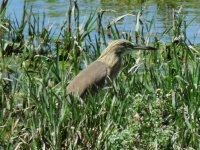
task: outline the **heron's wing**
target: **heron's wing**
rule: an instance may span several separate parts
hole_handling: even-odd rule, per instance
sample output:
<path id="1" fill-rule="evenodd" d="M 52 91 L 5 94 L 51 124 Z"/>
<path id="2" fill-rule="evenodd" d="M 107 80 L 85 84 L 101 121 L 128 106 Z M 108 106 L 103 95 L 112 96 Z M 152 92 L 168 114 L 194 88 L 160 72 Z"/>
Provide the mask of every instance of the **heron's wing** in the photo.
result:
<path id="1" fill-rule="evenodd" d="M 91 64 L 85 69 L 80 72 L 70 83 L 67 88 L 68 93 L 77 94 L 80 96 L 89 88 L 95 85 L 102 84 L 104 84 L 100 82 L 104 82 L 107 75 L 107 65 L 105 63 L 98 61 L 96 61 Z"/>

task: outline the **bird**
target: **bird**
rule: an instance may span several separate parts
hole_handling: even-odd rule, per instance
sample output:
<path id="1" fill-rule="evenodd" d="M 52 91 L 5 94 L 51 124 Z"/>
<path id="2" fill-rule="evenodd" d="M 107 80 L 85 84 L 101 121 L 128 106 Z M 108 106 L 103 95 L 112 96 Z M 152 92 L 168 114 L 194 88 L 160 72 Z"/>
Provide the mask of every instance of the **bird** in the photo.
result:
<path id="1" fill-rule="evenodd" d="M 108 80 L 111 81 L 115 78 L 116 78 L 121 68 L 122 64 L 122 57 L 131 51 L 136 50 L 156 50 L 156 48 L 148 46 L 135 45 L 131 42 L 127 40 L 123 39 L 118 39 L 120 40 L 115 40 L 110 43 L 105 49 L 102 53 L 99 58 L 98 58 L 84 69 L 78 73 L 78 75 L 71 81 L 67 87 L 67 93 L 74 95 L 77 95 L 81 97 L 90 89 L 96 89 L 96 87 L 102 87 L 106 82 L 104 81 Z"/>

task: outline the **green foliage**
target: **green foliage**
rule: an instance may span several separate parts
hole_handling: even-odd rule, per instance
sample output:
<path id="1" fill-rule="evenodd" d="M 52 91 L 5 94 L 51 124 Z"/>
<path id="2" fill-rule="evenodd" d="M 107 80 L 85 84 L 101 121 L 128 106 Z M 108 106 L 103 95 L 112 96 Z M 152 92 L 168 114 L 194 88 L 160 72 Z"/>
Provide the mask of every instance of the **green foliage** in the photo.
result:
<path id="1" fill-rule="evenodd" d="M 105 32 L 102 22 L 104 12 L 111 10 L 101 10 L 91 13 L 87 20 L 80 25 L 79 18 L 80 13 L 76 0 L 73 4 L 72 1 L 69 9 L 67 20 L 59 30 L 59 34 L 54 34 L 55 32 L 52 26 L 45 25 L 45 14 L 42 18 L 33 15 L 32 10 L 28 13 L 24 10 L 24 14 L 21 22 L 10 23 L 1 40 L 0 80 L 0 149 L 100 149 L 200 149 L 200 108 L 200 61 L 199 59 L 200 53 L 198 44 L 196 47 L 187 44 L 187 36 L 185 31 L 187 26 L 184 22 L 184 17 L 180 13 L 174 13 L 174 23 L 172 27 L 159 36 L 154 34 L 154 39 L 150 42 L 151 30 L 154 23 L 153 19 L 149 22 L 145 23 L 140 17 L 142 13 L 138 13 L 135 33 L 134 37 L 132 33 L 123 33 L 117 29 L 117 21 L 129 15 L 120 16 L 110 23 Z M 107 45 L 108 40 L 107 36 L 113 39 L 124 38 L 131 40 L 135 38 L 137 43 L 150 44 L 158 47 L 158 51 L 154 52 L 138 52 L 124 58 L 123 68 L 118 77 L 113 83 L 101 89 L 95 94 L 88 93 L 84 99 L 72 96 L 67 94 L 66 87 L 70 80 L 86 65 L 93 61 L 100 55 L 101 49 Z M 172 41 L 168 43 L 162 42 L 160 39 L 168 34 L 171 34 Z M 97 33 L 94 39 L 92 35 L 95 30 Z"/>

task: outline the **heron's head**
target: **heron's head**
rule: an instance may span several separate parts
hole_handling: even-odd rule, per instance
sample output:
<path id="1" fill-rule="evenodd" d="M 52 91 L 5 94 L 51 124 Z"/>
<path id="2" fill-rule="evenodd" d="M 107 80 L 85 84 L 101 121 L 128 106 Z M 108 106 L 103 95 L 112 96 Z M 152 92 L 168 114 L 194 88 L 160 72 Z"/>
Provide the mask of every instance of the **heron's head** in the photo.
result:
<path id="1" fill-rule="evenodd" d="M 152 47 L 145 46 L 135 45 L 129 41 L 127 40 L 116 40 L 112 42 L 111 42 L 98 59 L 99 60 L 104 62 L 110 66 L 112 66 L 117 62 L 121 60 L 121 57 L 131 51 L 136 50 L 156 50 L 156 48 Z"/>

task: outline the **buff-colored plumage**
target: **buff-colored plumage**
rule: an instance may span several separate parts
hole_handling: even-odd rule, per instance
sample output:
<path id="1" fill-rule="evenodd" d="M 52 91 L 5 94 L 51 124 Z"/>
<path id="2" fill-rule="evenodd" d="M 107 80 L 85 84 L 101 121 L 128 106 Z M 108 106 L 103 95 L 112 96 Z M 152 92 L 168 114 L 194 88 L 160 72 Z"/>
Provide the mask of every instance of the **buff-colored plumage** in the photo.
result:
<path id="1" fill-rule="evenodd" d="M 103 85 L 106 79 L 107 78 L 114 79 L 112 78 L 116 77 L 121 67 L 122 56 L 132 50 L 139 50 L 137 49 L 146 50 L 155 50 L 155 48 L 151 47 L 146 47 L 133 45 L 132 43 L 126 40 L 116 40 L 111 43 L 108 46 L 103 52 L 99 58 L 88 66 L 88 67 L 81 71 L 70 83 L 67 87 L 67 92 L 73 94 L 77 95 L 82 96 L 87 90 L 96 86 Z"/>

